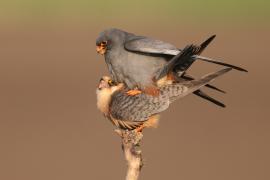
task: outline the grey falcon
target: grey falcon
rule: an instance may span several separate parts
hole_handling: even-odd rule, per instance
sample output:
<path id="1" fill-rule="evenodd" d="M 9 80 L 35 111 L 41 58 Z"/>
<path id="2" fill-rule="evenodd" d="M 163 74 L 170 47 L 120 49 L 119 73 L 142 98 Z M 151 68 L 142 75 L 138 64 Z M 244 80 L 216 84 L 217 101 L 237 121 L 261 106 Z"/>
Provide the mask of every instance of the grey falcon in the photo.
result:
<path id="1" fill-rule="evenodd" d="M 143 93 L 131 96 L 126 93 L 129 89 L 125 87 L 124 83 L 117 83 L 113 81 L 110 77 L 106 76 L 102 77 L 99 83 L 97 90 L 97 107 L 104 115 L 108 119 L 118 128 L 126 130 L 131 130 L 136 129 L 138 132 L 147 127 L 155 127 L 157 124 L 159 118 L 159 114 L 169 108 L 169 105 L 177 99 L 182 98 L 204 86 L 216 78 L 230 71 L 233 68 L 225 68 L 214 73 L 211 73 L 196 80 L 192 80 L 179 82 L 175 82 L 163 85 L 160 89 L 160 92 L 158 96 L 154 96 Z"/>
<path id="2" fill-rule="evenodd" d="M 105 61 L 108 67 L 110 73 L 114 81 L 118 83 L 123 83 L 132 90 L 128 92 L 131 95 L 135 95 L 141 91 L 151 94 L 157 94 L 154 92 L 158 89 L 156 83 L 162 75 L 168 76 L 168 79 L 175 78 L 192 78 L 192 76 L 187 75 L 185 72 L 196 59 L 197 59 L 213 63 L 229 67 L 242 71 L 246 71 L 245 69 L 209 58 L 200 56 L 201 50 L 184 63 L 180 62 L 174 66 L 170 74 L 161 74 L 157 71 L 172 61 L 173 57 L 179 54 L 182 50 L 169 43 L 143 36 L 139 36 L 119 29 L 112 28 L 101 32 L 96 40 L 97 52 L 105 56 Z M 213 40 L 215 36 L 213 36 L 206 40 L 205 46 L 202 50 Z M 133 91 L 132 89 L 138 89 Z"/>
<path id="3" fill-rule="evenodd" d="M 194 60 L 193 56 L 201 53 L 212 41 L 215 37 L 216 36 L 212 36 L 198 46 L 196 48 L 194 44 L 193 47 L 187 46 L 182 50 L 175 56 L 165 63 L 164 64 L 161 68 L 154 70 L 156 71 L 153 75 L 153 79 L 156 79 L 156 83 L 155 81 L 156 86 L 160 86 L 159 82 L 167 83 L 168 81 L 175 80 L 179 81 L 184 80 L 192 80 L 195 78 L 191 76 L 186 74 L 186 70 L 190 67 Z M 204 92 L 200 89 L 192 93 L 196 95 L 217 105 L 221 107 L 225 107 L 225 105 L 221 102 L 211 97 Z M 225 92 L 212 85 L 207 84 L 206 87 L 225 93 Z M 149 89 L 154 89 L 148 87 L 148 91 L 146 91 L 146 93 L 151 94 L 157 94 L 155 93 L 149 93 Z M 110 63 L 107 63 L 110 71 L 110 68 L 111 69 Z M 177 74 L 174 72 L 176 68 L 174 67 L 177 67 Z M 120 81 L 116 81 L 114 77 L 113 80 L 118 83 Z M 139 91 L 135 89 L 134 88 L 133 92 Z M 144 76 L 145 77 L 149 77 L 149 73 L 148 75 Z M 126 92 L 130 95 L 130 91 Z M 110 72 L 111 72 L 112 75 L 115 71 Z M 151 62 L 155 62 L 154 60 Z M 120 64 L 121 66 L 121 62 L 119 62 Z M 147 86 L 151 86 L 153 85 L 149 85 Z M 162 79 L 162 81 L 159 80 Z"/>

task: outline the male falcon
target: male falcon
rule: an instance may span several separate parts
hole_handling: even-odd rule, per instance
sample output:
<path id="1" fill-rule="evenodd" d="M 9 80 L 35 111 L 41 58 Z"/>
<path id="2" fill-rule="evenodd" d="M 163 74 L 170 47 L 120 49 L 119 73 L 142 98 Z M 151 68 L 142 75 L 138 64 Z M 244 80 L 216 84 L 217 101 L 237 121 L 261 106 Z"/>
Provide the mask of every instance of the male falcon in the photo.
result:
<path id="1" fill-rule="evenodd" d="M 108 29 L 102 32 L 101 32 L 96 41 L 97 48 L 97 52 L 105 55 L 105 61 L 108 67 L 110 73 L 114 81 L 118 83 L 123 83 L 130 89 L 139 89 L 137 90 L 129 91 L 128 95 L 134 95 L 143 91 L 150 94 L 156 94 L 157 86 L 157 81 L 165 75 L 167 79 L 176 78 L 186 78 L 185 70 L 197 59 L 234 68 L 241 71 L 246 71 L 245 69 L 208 58 L 200 56 L 200 54 L 213 39 L 215 36 L 211 37 L 203 43 L 199 51 L 183 63 L 180 61 L 174 64 L 170 71 L 165 71 L 161 72 L 157 70 L 169 65 L 174 56 L 179 54 L 182 50 L 168 43 L 142 36 L 138 36 L 118 29 Z M 187 76 L 188 79 L 193 77 Z"/>
<path id="2" fill-rule="evenodd" d="M 178 82 L 174 82 L 170 84 L 166 84 L 160 87 L 160 92 L 158 96 L 154 96 L 143 93 L 131 96 L 126 93 L 128 90 L 122 82 L 118 84 L 108 77 L 101 78 L 97 91 L 97 106 L 100 111 L 117 127 L 122 129 L 131 130 L 136 129 L 139 131 L 146 127 L 151 127 L 155 126 L 158 119 L 158 115 L 162 112 L 166 110 L 172 102 L 179 98 L 181 98 L 197 90 L 211 81 L 220 76 L 226 73 L 233 68 L 226 68 L 217 72 L 209 74 L 197 80 L 186 81 Z"/>

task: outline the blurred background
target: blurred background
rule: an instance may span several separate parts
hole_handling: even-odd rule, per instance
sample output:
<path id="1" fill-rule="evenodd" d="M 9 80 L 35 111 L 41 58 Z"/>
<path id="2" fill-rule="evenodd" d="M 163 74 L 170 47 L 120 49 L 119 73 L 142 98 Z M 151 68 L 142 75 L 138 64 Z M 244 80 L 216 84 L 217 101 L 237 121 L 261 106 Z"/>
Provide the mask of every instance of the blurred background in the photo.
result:
<path id="1" fill-rule="evenodd" d="M 2 0 L 0 6 L 0 179 L 5 180 L 64 180 L 115 179 L 124 179 L 126 171 L 126 163 L 120 147 L 120 139 L 113 131 L 114 127 L 96 109 L 95 89 L 101 75 L 108 74 L 103 57 L 95 52 L 95 40 L 99 32 L 110 27 L 116 27 L 136 34 L 148 36 L 168 42 L 180 47 L 190 43 L 200 43 L 212 34 L 217 34 L 217 38 L 202 55 L 221 59 L 229 63 L 241 66 L 249 70 L 249 73 L 233 71 L 213 83 L 228 92 L 225 95 L 208 90 L 208 93 L 225 102 L 227 108 L 223 109 L 192 95 L 176 102 L 163 114 L 159 128 L 145 131 L 142 146 L 145 164 L 141 174 L 141 179 L 226 180 L 266 180 L 270 179 L 270 141 L 269 68 L 270 62 L 267 56 L 270 38 L 270 1 L 260 0 L 232 1 L 234 0 L 220 1 L 209 0 L 201 1 L 179 1 L 175 0 L 159 1 L 151 0 L 121 1 L 47 0 Z M 197 76 L 222 68 L 212 64 L 197 62 L 191 68 L 191 73 Z"/>

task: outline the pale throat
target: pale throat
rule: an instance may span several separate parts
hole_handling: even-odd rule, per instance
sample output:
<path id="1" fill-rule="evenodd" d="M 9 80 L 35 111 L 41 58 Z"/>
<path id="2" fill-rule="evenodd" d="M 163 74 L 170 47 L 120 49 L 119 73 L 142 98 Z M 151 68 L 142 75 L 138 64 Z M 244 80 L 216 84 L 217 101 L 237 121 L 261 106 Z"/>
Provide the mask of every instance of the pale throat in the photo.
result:
<path id="1" fill-rule="evenodd" d="M 111 100 L 111 97 L 112 93 L 110 89 L 104 89 L 100 90 L 97 90 L 97 107 L 102 113 L 107 114 L 108 114 L 109 110 L 109 104 Z"/>
<path id="2" fill-rule="evenodd" d="M 101 90 L 97 90 L 97 107 L 100 111 L 106 115 L 108 115 L 109 111 L 109 104 L 110 104 L 113 93 L 117 91 L 118 90 L 122 89 L 125 86 L 122 83 L 118 85 L 111 88 L 106 88 Z"/>

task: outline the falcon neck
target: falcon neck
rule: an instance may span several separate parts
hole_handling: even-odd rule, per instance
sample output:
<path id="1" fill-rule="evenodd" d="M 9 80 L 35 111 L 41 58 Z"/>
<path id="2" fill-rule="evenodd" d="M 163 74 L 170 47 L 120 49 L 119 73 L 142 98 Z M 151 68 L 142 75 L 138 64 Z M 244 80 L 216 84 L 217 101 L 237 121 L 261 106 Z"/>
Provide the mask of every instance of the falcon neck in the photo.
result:
<path id="1" fill-rule="evenodd" d="M 105 88 L 100 90 L 98 88 L 97 93 L 97 107 L 101 112 L 105 114 L 106 117 L 109 113 L 109 106 L 112 99 L 112 95 L 117 91 L 121 90 L 124 86 L 122 83 L 115 86 L 109 88 Z"/>

